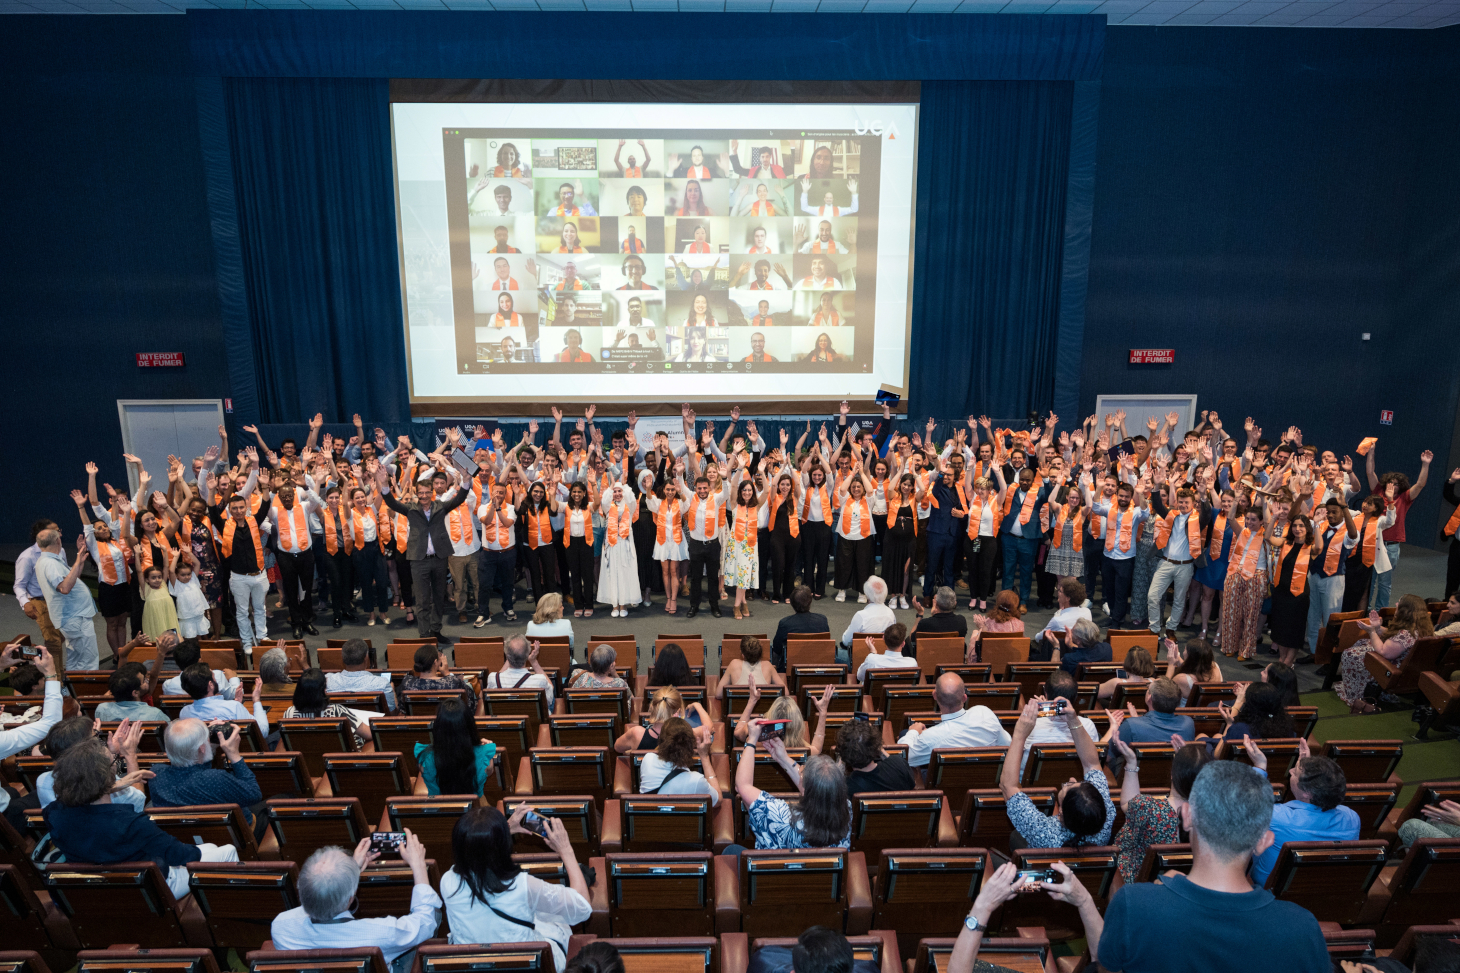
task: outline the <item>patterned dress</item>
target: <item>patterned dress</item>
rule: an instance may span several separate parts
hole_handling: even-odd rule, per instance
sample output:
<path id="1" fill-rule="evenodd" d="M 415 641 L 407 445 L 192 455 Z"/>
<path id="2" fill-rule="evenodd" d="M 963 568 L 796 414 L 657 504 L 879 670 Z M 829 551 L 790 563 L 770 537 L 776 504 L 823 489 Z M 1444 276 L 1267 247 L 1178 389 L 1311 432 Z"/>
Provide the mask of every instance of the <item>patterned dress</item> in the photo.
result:
<path id="1" fill-rule="evenodd" d="M 210 606 L 217 606 L 222 592 L 217 555 L 210 522 L 205 518 L 200 518 L 200 522 L 193 523 L 189 539 L 192 553 L 197 561 L 195 575 Z"/>
<path id="2" fill-rule="evenodd" d="M 724 583 L 727 588 L 755 589 L 759 587 L 759 560 L 757 543 L 758 532 L 756 523 L 758 507 L 738 507 L 733 510 L 732 520 L 747 516 L 750 520 L 744 541 L 736 539 L 733 521 L 731 530 L 726 533 L 724 545 Z"/>
<path id="3" fill-rule="evenodd" d="M 1150 845 L 1180 842 L 1179 816 L 1166 799 L 1141 795 L 1134 799 L 1127 810 L 1125 823 L 1116 837 L 1116 843 L 1119 847 L 1118 868 L 1125 882 L 1134 882 Z"/>
<path id="4" fill-rule="evenodd" d="M 1149 591 L 1158 557 L 1155 541 L 1155 517 L 1146 517 L 1140 534 L 1133 569 L 1128 626 L 1136 628 L 1144 627 L 1149 623 L 1146 617 Z"/>
<path id="5" fill-rule="evenodd" d="M 1341 684 L 1336 687 L 1336 693 L 1345 703 L 1354 704 L 1363 700 L 1364 691 L 1372 678 L 1365 665 L 1365 656 L 1374 650 L 1369 639 L 1364 638 L 1343 652 L 1340 663 Z M 1403 652 L 1397 657 L 1390 660 L 1396 666 L 1401 664 L 1416 641 L 1415 634 L 1406 630 L 1394 635 L 1392 641 L 1397 642 L 1403 646 Z"/>

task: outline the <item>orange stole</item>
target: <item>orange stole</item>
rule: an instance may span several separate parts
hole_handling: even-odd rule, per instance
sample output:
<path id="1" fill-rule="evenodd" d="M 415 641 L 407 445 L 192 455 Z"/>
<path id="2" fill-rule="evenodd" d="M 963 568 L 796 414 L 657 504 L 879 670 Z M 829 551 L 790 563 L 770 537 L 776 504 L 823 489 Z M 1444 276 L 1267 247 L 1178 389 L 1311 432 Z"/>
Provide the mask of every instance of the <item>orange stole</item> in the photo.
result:
<path id="1" fill-rule="evenodd" d="M 621 505 L 610 505 L 610 510 L 606 513 L 607 527 L 606 541 L 610 547 L 616 545 L 621 537 L 628 537 L 631 530 L 631 524 L 638 518 L 638 504 L 625 502 Z"/>
<path id="2" fill-rule="evenodd" d="M 138 568 L 143 577 L 154 564 L 154 558 L 152 553 L 154 540 L 161 549 L 166 560 L 170 561 L 172 553 L 172 546 L 163 532 L 159 530 L 151 539 L 144 536 L 140 538 L 137 551 Z M 257 551 L 262 549 L 256 546 Z"/>
<path id="3" fill-rule="evenodd" d="M 683 527 L 681 513 L 682 506 L 677 496 L 673 502 L 661 500 L 653 518 L 656 528 L 656 543 L 664 545 L 670 536 L 670 528 L 672 528 L 673 543 L 677 545 L 683 541 Z"/>
<path id="4" fill-rule="evenodd" d="M 1068 504 L 1059 506 L 1054 525 L 1054 531 L 1052 545 L 1057 548 L 1062 546 L 1063 528 L 1069 516 L 1070 508 Z M 1083 544 L 1084 507 L 1079 507 L 1075 512 L 1072 535 L 1072 546 L 1074 551 L 1081 552 Z"/>
<path id="5" fill-rule="evenodd" d="M 526 508 L 527 528 L 527 539 L 529 548 L 534 550 L 540 546 L 552 544 L 552 530 L 550 518 L 550 508 L 545 504 L 539 511 L 534 512 L 530 506 Z"/>
<path id="6" fill-rule="evenodd" d="M 828 494 L 824 481 L 821 486 L 815 488 L 815 492 L 820 502 L 823 521 L 829 523 L 832 510 L 830 506 Z M 800 520 L 809 522 L 809 510 L 813 489 L 807 489 L 804 494 Z"/>
<path id="7" fill-rule="evenodd" d="M 1215 560 L 1220 558 L 1228 517 L 1224 514 L 1218 514 L 1212 526 L 1211 533 L 1211 542 L 1208 553 L 1210 559 Z"/>
<path id="8" fill-rule="evenodd" d="M 708 505 L 709 509 L 705 516 L 705 528 L 704 532 L 708 537 L 717 534 L 724 521 L 724 508 L 714 502 L 713 498 L 700 499 L 697 494 L 690 499 L 687 514 L 688 522 L 691 529 L 699 516 L 699 509 L 702 503 Z M 773 505 L 772 515 L 775 509 Z"/>
<path id="9" fill-rule="evenodd" d="M 1294 566 L 1290 584 L 1290 592 L 1295 596 L 1301 595 L 1305 589 L 1311 548 L 1305 543 L 1299 550 Z M 1286 559 L 1288 553 L 1293 547 L 1293 543 L 1289 542 L 1284 544 L 1281 558 Z"/>
<path id="10" fill-rule="evenodd" d="M 257 523 L 252 515 L 245 518 L 254 547 L 254 555 L 256 572 L 263 569 L 263 547 Z M 230 518 L 226 524 L 222 534 L 221 547 L 225 558 L 231 557 L 234 537 L 238 522 Z M 144 539 L 144 550 L 147 545 Z M 148 556 L 150 562 L 150 550 Z"/>
<path id="11" fill-rule="evenodd" d="M 282 549 L 291 553 L 299 553 L 309 548 L 310 542 L 307 519 L 303 505 L 296 499 L 295 505 L 286 511 L 276 498 L 273 504 L 279 528 L 278 540 Z"/>
<path id="12" fill-rule="evenodd" d="M 570 545 L 572 534 L 572 526 L 576 522 L 581 524 L 583 532 L 581 536 L 591 544 L 593 535 L 591 513 L 588 509 L 568 508 L 566 509 L 562 543 L 565 548 Z"/>
<path id="13" fill-rule="evenodd" d="M 752 506 L 736 505 L 732 535 L 735 540 L 752 548 L 757 547 L 758 533 L 758 509 Z"/>
<path id="14" fill-rule="evenodd" d="M 1122 514 L 1115 502 L 1112 502 L 1107 518 L 1105 550 L 1109 552 L 1115 550 L 1118 542 L 1121 552 L 1130 551 L 1133 543 L 1133 526 L 1137 507 L 1133 504 Z"/>
<path id="15" fill-rule="evenodd" d="M 1358 545 L 1363 564 L 1367 567 L 1373 567 L 1377 543 L 1378 525 L 1378 519 L 1365 515 L 1360 526 L 1361 541 Z"/>
<path id="16" fill-rule="evenodd" d="M 1454 538 L 1460 531 L 1460 506 L 1457 506 L 1443 528 L 1442 532 L 1442 536 L 1448 538 Z"/>
<path id="17" fill-rule="evenodd" d="M 1228 577 L 1236 573 L 1249 580 L 1255 576 L 1262 542 L 1262 535 L 1260 531 L 1253 531 L 1244 527 L 1239 536 L 1235 538 L 1229 554 Z"/>
<path id="18" fill-rule="evenodd" d="M 1339 525 L 1333 532 L 1324 552 L 1323 571 L 1325 575 L 1331 576 L 1338 570 L 1343 549 L 1343 542 L 1346 535 L 1346 525 Z"/>
<path id="19" fill-rule="evenodd" d="M 96 539 L 98 567 L 101 580 L 110 585 L 114 585 L 127 581 L 129 576 L 126 564 L 126 548 L 121 544 L 110 540 L 104 541 Z M 121 572 L 119 576 L 117 569 L 118 559 L 121 564 Z"/>
<path id="20" fill-rule="evenodd" d="M 1194 508 L 1187 519 L 1187 533 L 1190 556 L 1194 559 L 1199 556 L 1202 549 L 1200 533 L 1199 513 Z M 1163 551 L 1169 540 L 1175 519 L 1180 514 L 1176 511 L 1171 509 L 1165 517 L 1157 523 L 1155 541 L 1158 552 Z"/>
<path id="21" fill-rule="evenodd" d="M 842 508 L 842 524 L 848 523 L 849 511 L 854 503 L 860 506 L 860 521 L 859 536 L 864 539 L 872 535 L 872 517 L 869 504 L 865 495 L 859 500 L 853 500 L 849 495 Z"/>

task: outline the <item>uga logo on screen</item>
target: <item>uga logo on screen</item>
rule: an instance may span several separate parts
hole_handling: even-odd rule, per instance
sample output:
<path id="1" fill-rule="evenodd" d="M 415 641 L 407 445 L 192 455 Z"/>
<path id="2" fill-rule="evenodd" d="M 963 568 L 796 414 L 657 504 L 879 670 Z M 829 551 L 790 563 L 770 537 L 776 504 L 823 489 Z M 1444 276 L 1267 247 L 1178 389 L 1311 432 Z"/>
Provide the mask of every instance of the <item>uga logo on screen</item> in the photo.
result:
<path id="1" fill-rule="evenodd" d="M 858 122 L 854 127 L 855 134 L 860 135 L 871 134 L 877 136 L 885 135 L 889 139 L 897 139 L 898 129 L 895 122 L 884 125 L 880 119 L 875 119 L 865 125 Z"/>

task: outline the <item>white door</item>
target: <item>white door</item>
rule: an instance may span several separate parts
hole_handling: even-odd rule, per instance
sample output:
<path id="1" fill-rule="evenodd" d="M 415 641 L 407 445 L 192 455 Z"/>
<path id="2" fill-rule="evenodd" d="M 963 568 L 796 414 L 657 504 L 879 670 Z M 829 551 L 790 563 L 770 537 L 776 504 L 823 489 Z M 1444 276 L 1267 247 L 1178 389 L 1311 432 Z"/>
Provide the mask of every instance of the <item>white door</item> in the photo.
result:
<path id="1" fill-rule="evenodd" d="M 151 477 L 153 489 L 167 490 L 167 457 L 172 454 L 182 460 L 190 475 L 193 459 L 202 455 L 208 447 L 220 445 L 218 428 L 223 422 L 222 399 L 188 399 L 184 400 L 117 400 L 124 451 L 138 457 Z M 134 494 L 139 485 L 133 468 L 129 467 L 129 492 Z"/>

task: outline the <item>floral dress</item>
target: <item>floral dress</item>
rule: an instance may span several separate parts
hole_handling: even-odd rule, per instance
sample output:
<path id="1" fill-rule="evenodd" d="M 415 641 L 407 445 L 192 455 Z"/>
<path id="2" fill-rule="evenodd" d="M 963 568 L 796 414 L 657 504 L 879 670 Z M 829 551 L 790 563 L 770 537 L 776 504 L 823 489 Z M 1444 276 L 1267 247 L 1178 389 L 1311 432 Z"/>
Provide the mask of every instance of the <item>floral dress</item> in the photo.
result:
<path id="1" fill-rule="evenodd" d="M 1365 655 L 1374 650 L 1369 639 L 1364 638 L 1343 652 L 1340 663 L 1341 683 L 1335 690 L 1339 698 L 1351 705 L 1364 699 L 1364 692 L 1372 678 L 1365 664 Z M 1388 661 L 1400 666 L 1417 639 L 1412 632 L 1405 630 L 1394 635 L 1392 641 L 1403 645 L 1403 651 L 1395 658 Z"/>
<path id="2" fill-rule="evenodd" d="M 1149 515 L 1144 522 L 1138 541 L 1138 548 L 1134 560 L 1129 612 L 1129 626 L 1134 627 L 1144 627 L 1149 623 L 1146 617 L 1149 591 L 1158 557 L 1155 541 L 1155 518 Z"/>
<path id="3" fill-rule="evenodd" d="M 759 587 L 759 559 L 757 547 L 758 533 L 757 523 L 759 508 L 740 506 L 732 510 L 731 529 L 727 532 L 724 544 L 724 583 L 727 588 L 755 589 Z M 735 524 L 742 516 L 748 520 L 747 529 L 739 531 L 735 530 Z M 744 534 L 744 540 L 737 538 L 737 533 Z"/>
<path id="4" fill-rule="evenodd" d="M 222 592 L 218 558 L 211 524 L 206 517 L 193 524 L 189 538 L 192 553 L 198 564 L 194 573 L 210 606 L 217 606 Z"/>
<path id="5" fill-rule="evenodd" d="M 1127 809 L 1125 823 L 1116 837 L 1116 843 L 1120 850 L 1118 854 L 1118 868 L 1125 882 L 1135 882 L 1149 845 L 1175 843 L 1180 841 L 1179 817 L 1167 799 L 1142 795 L 1135 798 Z"/>

